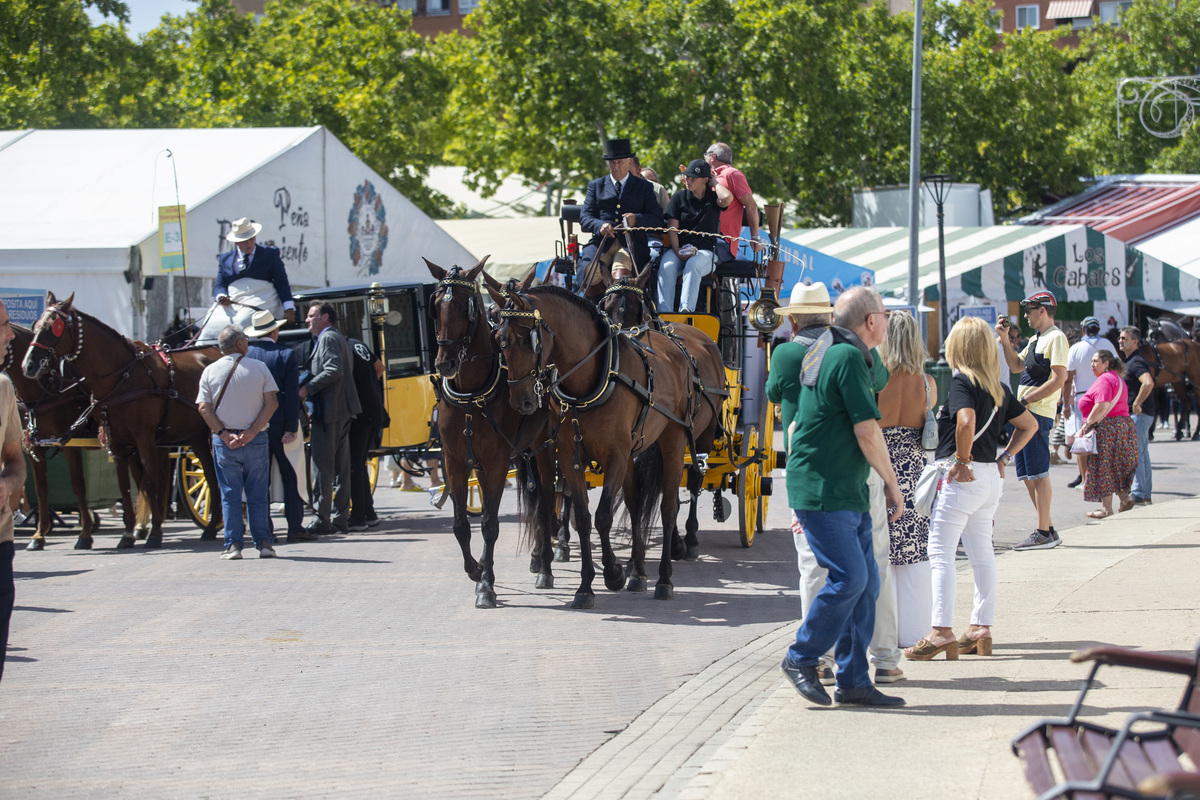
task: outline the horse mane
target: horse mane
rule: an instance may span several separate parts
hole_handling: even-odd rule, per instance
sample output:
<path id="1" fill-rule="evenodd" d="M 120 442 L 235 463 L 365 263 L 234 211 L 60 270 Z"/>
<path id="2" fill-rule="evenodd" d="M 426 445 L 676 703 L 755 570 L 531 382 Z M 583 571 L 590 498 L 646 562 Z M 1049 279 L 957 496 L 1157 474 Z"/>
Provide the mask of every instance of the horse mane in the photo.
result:
<path id="1" fill-rule="evenodd" d="M 144 342 L 132 339 L 120 333 L 109 325 L 98 318 L 83 311 L 72 305 L 72 311 L 96 326 L 123 341 L 133 349 L 138 345 L 146 346 Z"/>
<path id="2" fill-rule="evenodd" d="M 596 305 L 576 295 L 565 288 L 552 285 L 541 285 L 527 290 L 526 294 L 533 295 L 547 295 L 561 298 L 568 301 L 579 309 L 587 313 L 595 323 L 602 334 L 606 334 L 610 326 L 610 322 L 600 311 Z"/>

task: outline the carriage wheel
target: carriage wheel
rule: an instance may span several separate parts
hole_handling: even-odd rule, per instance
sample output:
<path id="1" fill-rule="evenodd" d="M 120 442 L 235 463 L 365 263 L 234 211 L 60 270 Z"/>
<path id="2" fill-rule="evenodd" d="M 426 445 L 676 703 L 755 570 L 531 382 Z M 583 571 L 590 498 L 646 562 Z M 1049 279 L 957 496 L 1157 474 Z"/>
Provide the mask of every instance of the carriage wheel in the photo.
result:
<path id="1" fill-rule="evenodd" d="M 368 459 L 367 466 L 368 478 L 371 494 L 373 495 L 376 488 L 379 473 L 380 469 L 379 458 Z"/>
<path id="2" fill-rule="evenodd" d="M 477 517 L 482 514 L 482 493 L 481 488 L 478 483 L 468 484 L 468 495 L 466 509 L 468 516 Z"/>
<path id="3" fill-rule="evenodd" d="M 742 548 L 751 548 L 756 533 L 760 528 L 763 509 L 763 499 L 760 493 L 761 487 L 761 466 L 756 460 L 745 465 L 739 472 L 737 487 L 739 514 L 739 531 Z M 757 446 L 758 430 L 751 425 L 743 434 L 742 458 L 747 458 L 755 452 Z"/>
<path id="4" fill-rule="evenodd" d="M 775 405 L 768 401 L 763 403 L 763 408 L 760 417 L 760 425 L 759 429 L 762 433 L 763 443 L 762 441 L 763 458 L 760 463 L 759 477 L 769 477 L 776 466 L 774 444 L 775 419 L 774 414 Z M 760 498 L 759 511 L 757 519 L 757 532 L 764 532 L 770 497 L 761 493 L 761 482 L 759 486 Z"/>
<path id="5" fill-rule="evenodd" d="M 187 448 L 182 451 L 178 460 L 178 476 L 184 502 L 191 517 L 198 527 L 205 528 L 210 521 L 209 496 L 207 480 L 200 462 L 191 449 Z"/>

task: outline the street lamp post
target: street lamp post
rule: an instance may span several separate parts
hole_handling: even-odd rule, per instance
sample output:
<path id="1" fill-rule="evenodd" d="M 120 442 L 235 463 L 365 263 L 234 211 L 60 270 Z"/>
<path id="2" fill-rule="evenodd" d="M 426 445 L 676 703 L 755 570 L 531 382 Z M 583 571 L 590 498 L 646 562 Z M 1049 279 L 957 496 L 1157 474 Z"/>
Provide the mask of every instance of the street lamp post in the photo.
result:
<path id="1" fill-rule="evenodd" d="M 954 174 L 940 173 L 922 176 L 921 180 L 935 202 L 937 214 L 938 235 L 939 267 L 938 283 L 939 295 L 939 363 L 946 364 L 945 343 L 948 325 L 948 312 L 944 234 L 944 205 L 955 179 Z"/>

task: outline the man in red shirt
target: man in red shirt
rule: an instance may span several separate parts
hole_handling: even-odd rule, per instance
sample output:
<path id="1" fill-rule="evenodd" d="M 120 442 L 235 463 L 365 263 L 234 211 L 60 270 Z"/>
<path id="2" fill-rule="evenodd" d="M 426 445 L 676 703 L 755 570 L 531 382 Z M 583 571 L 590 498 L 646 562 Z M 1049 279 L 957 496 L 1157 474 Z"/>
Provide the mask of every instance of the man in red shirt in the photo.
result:
<path id="1" fill-rule="evenodd" d="M 744 209 L 753 249 L 756 254 L 763 248 L 759 238 L 759 210 L 744 174 L 732 166 L 732 148 L 727 144 L 719 142 L 711 145 L 704 156 L 718 182 L 732 193 L 734 200 L 720 215 L 720 231 L 726 237 L 729 253 L 722 253 L 718 247 L 717 258 L 718 263 L 735 258 L 739 248 L 738 238 L 741 234 Z"/>

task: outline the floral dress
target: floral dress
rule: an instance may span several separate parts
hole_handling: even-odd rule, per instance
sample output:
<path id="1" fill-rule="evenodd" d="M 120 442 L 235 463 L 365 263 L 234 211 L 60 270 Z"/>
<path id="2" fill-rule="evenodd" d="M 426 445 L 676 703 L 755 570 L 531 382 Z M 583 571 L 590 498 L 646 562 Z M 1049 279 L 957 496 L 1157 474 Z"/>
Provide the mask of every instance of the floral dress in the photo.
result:
<path id="1" fill-rule="evenodd" d="M 905 504 L 904 511 L 898 519 L 889 523 L 890 539 L 890 564 L 895 565 L 908 565 L 928 561 L 927 549 L 929 530 L 929 518 L 916 512 L 913 506 L 913 497 L 917 481 L 926 464 L 925 452 L 921 446 L 922 428 L 895 427 L 883 428 L 884 438 Z"/>

